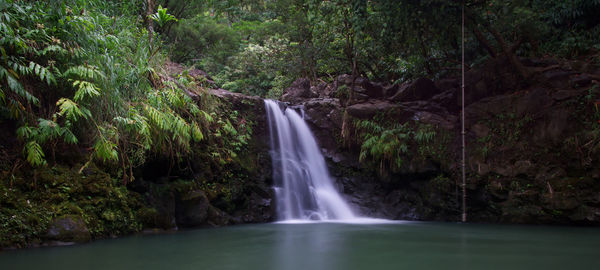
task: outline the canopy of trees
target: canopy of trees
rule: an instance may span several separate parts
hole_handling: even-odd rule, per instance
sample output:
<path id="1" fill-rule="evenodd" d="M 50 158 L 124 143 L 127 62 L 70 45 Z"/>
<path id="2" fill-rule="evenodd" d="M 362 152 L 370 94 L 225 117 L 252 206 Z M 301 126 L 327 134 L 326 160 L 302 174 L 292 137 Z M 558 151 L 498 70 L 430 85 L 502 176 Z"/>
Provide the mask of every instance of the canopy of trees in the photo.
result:
<path id="1" fill-rule="evenodd" d="M 183 20 L 162 29 L 170 44 L 174 60 L 196 65 L 212 74 L 221 86 L 234 91 L 277 97 L 294 78 L 303 77 L 328 79 L 337 74 L 354 73 L 380 81 L 396 82 L 419 76 L 437 77 L 459 69 L 461 11 L 463 1 L 431 0 L 407 0 L 385 1 L 350 0 L 318 1 L 311 0 L 195 1 L 171 1 L 161 2 Z M 551 1 L 541 0 L 468 0 L 464 2 L 466 14 L 466 41 L 467 65 L 476 65 L 490 58 L 508 56 L 517 71 L 525 77 L 530 75 L 519 66 L 518 56 L 551 55 L 570 57 L 586 53 L 591 48 L 598 48 L 600 0 Z"/>

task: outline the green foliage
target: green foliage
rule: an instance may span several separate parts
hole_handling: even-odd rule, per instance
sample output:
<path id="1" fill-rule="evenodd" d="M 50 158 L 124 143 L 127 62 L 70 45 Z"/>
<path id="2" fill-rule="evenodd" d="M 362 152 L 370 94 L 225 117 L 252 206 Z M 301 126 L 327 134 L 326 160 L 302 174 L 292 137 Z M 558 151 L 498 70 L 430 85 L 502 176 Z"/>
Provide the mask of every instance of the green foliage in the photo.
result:
<path id="1" fill-rule="evenodd" d="M 164 27 L 168 22 L 173 21 L 178 21 L 176 17 L 172 15 L 167 13 L 167 8 L 163 8 L 160 4 L 157 10 L 157 12 L 151 15 L 152 20 L 153 20 L 158 23 L 159 27 Z"/>
<path id="2" fill-rule="evenodd" d="M 130 192 L 107 174 L 101 171 L 92 164 L 84 175 L 77 172 L 77 168 L 51 167 L 38 168 L 37 172 L 29 171 L 24 171 L 13 176 L 10 181 L 4 171 L 0 175 L 0 247 L 26 247 L 39 243 L 45 236 L 51 221 L 55 218 L 67 216 L 72 216 L 82 219 L 91 233 L 93 239 L 105 238 L 114 235 L 122 235 L 142 230 L 135 212 L 142 204 L 142 198 L 135 193 Z"/>
<path id="3" fill-rule="evenodd" d="M 403 1 L 381 1 L 341 0 L 331 1 L 291 0 L 259 2 L 230 0 L 186 5 L 197 12 L 195 17 L 169 32 L 169 39 L 178 49 L 173 51 L 179 61 L 194 61 L 214 77 L 220 86 L 234 91 L 276 97 L 281 89 L 282 82 L 288 83 L 299 77 L 319 78 L 353 72 L 379 81 L 396 82 L 422 76 L 439 77 L 458 70 L 460 60 L 460 40 L 461 2 L 443 0 Z M 466 0 L 466 60 L 473 65 L 481 64 L 491 57 L 496 57 L 504 52 L 503 43 L 509 47 L 516 45 L 515 55 L 526 56 L 547 54 L 571 57 L 585 53 L 599 44 L 600 19 L 596 16 L 600 9 L 599 1 L 537 1 Z M 176 0 L 172 6 L 184 6 Z"/>
<path id="4" fill-rule="evenodd" d="M 50 151 L 53 159 L 55 150 L 63 144 L 77 144 L 84 141 L 91 150 L 90 157 L 109 164 L 121 164 L 123 177 L 133 181 L 132 168 L 143 163 L 148 154 L 162 154 L 176 160 L 190 153 L 193 144 L 205 140 L 209 125 L 215 119 L 200 106 L 209 106 L 210 100 L 204 97 L 202 89 L 196 90 L 202 96 L 203 102 L 198 103 L 189 96 L 188 88 L 199 88 L 194 82 L 183 80 L 176 82 L 162 79 L 158 73 L 166 58 L 161 51 L 152 50 L 145 29 L 127 8 L 126 4 L 118 5 L 111 2 L 93 1 L 87 4 L 77 1 L 56 3 L 11 1 L 0 8 L 2 61 L 0 61 L 1 117 L 13 119 L 20 127 L 17 133 L 23 142 L 25 159 L 33 166 L 46 165 L 45 152 Z M 174 19 L 165 8 L 160 7 L 153 17 L 163 29 Z"/>
<path id="5" fill-rule="evenodd" d="M 178 24 L 174 25 L 168 33 L 168 39 L 172 44 L 172 57 L 175 61 L 188 64 L 197 63 L 199 67 L 209 72 L 214 73 L 218 72 L 227 61 L 227 59 L 236 53 L 239 49 L 240 37 L 234 30 L 212 19 L 201 15 L 198 15 L 194 17 L 180 20 Z"/>
<path id="6" fill-rule="evenodd" d="M 404 166 L 406 161 L 412 160 L 411 153 L 417 153 L 420 159 L 424 159 L 431 155 L 436 154 L 436 150 L 434 142 L 437 134 L 433 126 L 429 125 L 408 122 L 403 124 L 394 124 L 379 120 L 357 120 L 354 122 L 356 137 L 360 145 L 360 150 L 359 160 L 362 162 L 370 161 L 378 164 L 379 172 L 382 176 L 390 173 L 396 172 Z"/>

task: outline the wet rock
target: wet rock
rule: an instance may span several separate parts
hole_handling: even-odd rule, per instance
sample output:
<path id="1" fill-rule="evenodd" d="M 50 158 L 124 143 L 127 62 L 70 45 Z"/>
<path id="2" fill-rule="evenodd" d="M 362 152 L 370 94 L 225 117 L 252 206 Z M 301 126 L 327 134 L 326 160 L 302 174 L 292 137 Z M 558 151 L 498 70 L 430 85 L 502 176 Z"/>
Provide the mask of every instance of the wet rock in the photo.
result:
<path id="1" fill-rule="evenodd" d="M 528 160 L 518 160 L 520 161 L 516 161 L 512 167 L 512 174 L 515 176 L 524 175 L 528 176 L 535 175 L 534 173 L 535 167 L 533 163 L 532 165 L 532 162 Z"/>
<path id="2" fill-rule="evenodd" d="M 385 87 L 383 91 L 384 95 L 385 98 L 389 98 L 395 95 L 398 91 L 400 87 L 400 85 L 396 84 L 395 84 Z"/>
<path id="3" fill-rule="evenodd" d="M 549 112 L 540 120 L 537 121 L 533 129 L 533 139 L 532 141 L 539 145 L 544 144 L 548 142 L 553 143 L 557 143 L 562 142 L 564 138 L 563 134 L 564 134 L 570 129 L 569 127 L 571 123 L 569 119 L 570 114 L 568 110 L 564 109 L 557 109 Z"/>
<path id="4" fill-rule="evenodd" d="M 346 110 L 349 114 L 355 117 L 364 119 L 365 118 L 370 118 L 374 116 L 378 113 L 382 113 L 389 112 L 393 110 L 400 110 L 403 108 L 399 105 L 384 101 L 373 101 L 371 102 L 361 103 L 353 105 L 347 107 Z"/>
<path id="5" fill-rule="evenodd" d="M 291 86 L 284 90 L 281 100 L 285 102 L 297 102 L 303 99 L 308 98 L 314 98 L 320 96 L 311 90 L 310 80 L 306 78 L 300 78 L 293 82 Z"/>
<path id="6" fill-rule="evenodd" d="M 176 221 L 179 226 L 186 227 L 190 227 L 199 226 L 205 224 L 208 215 L 209 201 L 203 191 L 192 191 L 182 195 L 177 201 L 176 210 Z"/>
<path id="7" fill-rule="evenodd" d="M 498 115 L 503 113 L 506 109 L 511 107 L 513 103 L 513 98 L 509 96 L 496 96 L 482 99 L 466 107 L 465 110 L 466 124 L 477 123 L 478 120 L 483 119 L 494 119 Z"/>
<path id="8" fill-rule="evenodd" d="M 570 81 L 571 86 L 575 88 L 582 87 L 586 86 L 592 83 L 592 78 L 587 74 L 582 74 L 580 75 L 576 75 L 571 78 Z"/>
<path id="9" fill-rule="evenodd" d="M 570 99 L 570 98 L 578 96 L 586 93 L 587 91 L 588 93 L 588 89 L 585 89 L 581 90 L 559 90 L 553 93 L 552 94 L 552 98 L 556 101 L 562 101 Z"/>
<path id="10" fill-rule="evenodd" d="M 535 88 L 525 95 L 515 100 L 515 104 L 514 105 L 517 115 L 520 116 L 532 115 L 540 112 L 552 106 L 554 101 L 549 95 L 547 90 L 543 88 Z"/>
<path id="11" fill-rule="evenodd" d="M 371 98 L 379 98 L 383 97 L 384 93 L 384 89 L 381 84 L 372 82 L 365 78 L 361 77 L 359 81 L 358 79 L 357 82 L 365 91 L 364 93 Z"/>
<path id="12" fill-rule="evenodd" d="M 431 113 L 426 111 L 418 111 L 414 113 L 413 120 L 443 128 L 447 130 L 452 130 L 455 126 L 457 118 L 450 115 L 438 114 Z"/>
<path id="13" fill-rule="evenodd" d="M 584 205 L 580 205 L 574 212 L 573 210 L 573 214 L 569 215 L 569 218 L 577 224 L 588 225 L 597 223 L 600 219 L 600 208 L 589 207 Z"/>
<path id="14" fill-rule="evenodd" d="M 542 77 L 545 83 L 549 85 L 554 88 L 561 89 L 568 88 L 570 85 L 569 77 L 572 75 L 577 74 L 577 72 L 564 70 L 561 68 L 557 68 L 549 70 L 548 70 L 542 73 Z"/>
<path id="15" fill-rule="evenodd" d="M 571 210 L 577 208 L 580 204 L 580 203 L 577 198 L 568 193 L 562 192 L 555 192 L 551 200 L 553 208 L 553 209 L 564 210 Z"/>
<path id="16" fill-rule="evenodd" d="M 471 126 L 470 130 L 474 133 L 476 137 L 481 138 L 486 137 L 490 134 L 490 130 L 487 126 L 483 124 L 478 123 Z"/>
<path id="17" fill-rule="evenodd" d="M 442 79 L 435 82 L 435 86 L 439 89 L 443 91 L 451 90 L 455 90 L 460 88 L 460 82 L 461 82 L 459 78 L 444 78 L 446 79 Z"/>
<path id="18" fill-rule="evenodd" d="M 207 214 L 207 223 L 210 225 L 215 227 L 227 225 L 231 223 L 231 217 L 225 212 L 211 205 L 208 209 Z"/>
<path id="19" fill-rule="evenodd" d="M 71 216 L 64 216 L 59 218 L 54 219 L 51 223 L 46 234 L 47 240 L 56 241 L 64 243 L 83 243 L 91 241 L 91 235 L 86 225 L 81 217 Z"/>
<path id="20" fill-rule="evenodd" d="M 558 65 L 559 63 L 556 59 L 552 58 L 523 58 L 521 59 L 520 59 L 522 64 L 525 66 L 530 67 L 546 67 L 554 65 Z"/>
<path id="21" fill-rule="evenodd" d="M 458 90 L 456 89 L 451 89 L 453 90 L 448 90 L 434 96 L 429 100 L 433 103 L 435 103 L 444 108 L 449 112 L 456 114 L 459 112 L 460 108 L 457 103 L 456 103 Z"/>
<path id="22" fill-rule="evenodd" d="M 435 85 L 434 82 L 426 78 L 420 78 L 413 81 L 404 84 L 400 86 L 397 92 L 387 99 L 391 101 L 396 101 L 405 102 L 410 101 L 425 100 L 430 98 L 441 92 Z"/>
<path id="23" fill-rule="evenodd" d="M 329 86 L 326 82 L 321 81 L 321 82 L 316 85 L 317 86 L 312 86 L 311 85 L 310 90 L 312 93 L 316 93 L 320 98 L 325 98 L 330 97 L 331 93 L 332 95 L 333 88 Z"/>

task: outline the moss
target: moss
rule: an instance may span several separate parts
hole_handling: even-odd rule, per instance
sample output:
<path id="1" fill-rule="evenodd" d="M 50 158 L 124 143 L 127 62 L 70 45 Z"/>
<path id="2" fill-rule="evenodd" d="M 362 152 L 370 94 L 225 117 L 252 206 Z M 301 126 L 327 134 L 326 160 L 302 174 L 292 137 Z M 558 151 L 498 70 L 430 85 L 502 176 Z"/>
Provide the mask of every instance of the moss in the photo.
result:
<path id="1" fill-rule="evenodd" d="M 157 209 L 152 207 L 144 207 L 142 208 L 137 210 L 137 216 L 141 223 L 144 228 L 155 228 L 160 227 L 162 226 L 157 226 L 158 222 L 159 219 L 160 221 L 159 213 Z"/>
<path id="2" fill-rule="evenodd" d="M 50 221 L 60 216 L 76 216 L 81 217 L 88 228 L 93 238 L 101 238 L 113 235 L 121 235 L 138 231 L 141 227 L 135 210 L 142 205 L 141 197 L 137 194 L 129 191 L 116 180 L 111 178 L 108 174 L 92 165 L 85 170 L 84 174 L 79 174 L 76 168 L 61 166 L 24 170 L 13 178 L 4 176 L 0 184 L 0 246 L 4 247 L 9 246 L 24 247 L 41 240 L 48 229 Z"/>

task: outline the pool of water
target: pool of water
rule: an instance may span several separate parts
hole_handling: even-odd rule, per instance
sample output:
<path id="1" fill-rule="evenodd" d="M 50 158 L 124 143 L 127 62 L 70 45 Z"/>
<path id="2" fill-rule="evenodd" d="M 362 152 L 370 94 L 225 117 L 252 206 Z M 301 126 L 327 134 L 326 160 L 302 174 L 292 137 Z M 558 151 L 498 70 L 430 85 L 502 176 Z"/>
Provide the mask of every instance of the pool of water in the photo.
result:
<path id="1" fill-rule="evenodd" d="M 43 248 L 0 252 L 0 269 L 203 269 L 420 269 L 600 269 L 600 228 L 485 225 L 413 222 L 390 224 L 345 224 L 341 223 L 275 224 L 247 225 L 222 228 L 190 230 L 172 234 L 136 236 L 65 247 Z"/>

